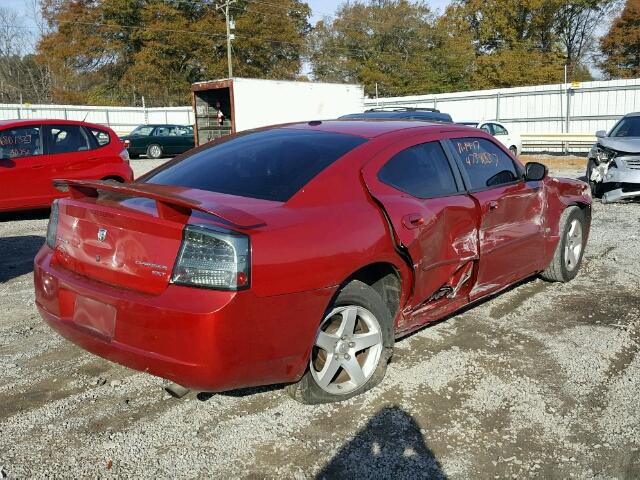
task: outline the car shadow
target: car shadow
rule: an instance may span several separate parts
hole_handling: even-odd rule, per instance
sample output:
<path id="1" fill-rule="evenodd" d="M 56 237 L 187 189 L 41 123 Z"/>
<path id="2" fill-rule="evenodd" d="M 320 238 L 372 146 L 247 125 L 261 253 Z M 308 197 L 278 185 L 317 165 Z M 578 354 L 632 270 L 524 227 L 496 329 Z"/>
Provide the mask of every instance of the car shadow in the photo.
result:
<path id="1" fill-rule="evenodd" d="M 250 387 L 227 391 L 219 392 L 199 392 L 195 395 L 197 399 L 204 402 L 207 401 L 216 395 L 239 398 L 255 395 L 256 394 L 269 392 L 283 389 L 286 384 L 274 384 L 255 387 Z"/>
<path id="2" fill-rule="evenodd" d="M 0 237 L 0 283 L 4 283 L 12 279 L 23 275 L 32 272 L 34 257 L 45 242 L 45 236 L 29 235 L 24 236 Z"/>
<path id="3" fill-rule="evenodd" d="M 5 222 L 27 220 L 38 220 L 45 219 L 49 218 L 50 214 L 50 208 L 40 209 L 30 210 L 11 212 L 0 212 L 0 222 Z"/>
<path id="4" fill-rule="evenodd" d="M 425 441 L 419 425 L 413 417 L 397 405 L 384 408 L 371 419 L 363 429 L 359 431 L 353 439 L 343 446 L 322 470 L 316 476 L 317 480 L 345 478 L 412 478 L 443 479 L 447 478 L 439 462 Z"/>

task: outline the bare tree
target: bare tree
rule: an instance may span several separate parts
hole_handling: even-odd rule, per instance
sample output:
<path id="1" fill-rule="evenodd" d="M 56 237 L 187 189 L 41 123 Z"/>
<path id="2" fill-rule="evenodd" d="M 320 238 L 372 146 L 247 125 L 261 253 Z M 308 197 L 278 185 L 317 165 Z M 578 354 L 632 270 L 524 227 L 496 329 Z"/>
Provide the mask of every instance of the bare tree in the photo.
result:
<path id="1" fill-rule="evenodd" d="M 586 70 L 586 65 L 594 52 L 598 33 L 609 14 L 620 4 L 619 0 L 571 0 L 562 2 L 556 15 L 555 30 L 564 48 L 566 56 L 566 61 L 570 74 L 576 74 L 581 68 Z"/>
<path id="2" fill-rule="evenodd" d="M 37 103 L 46 103 L 51 100 L 50 89 L 50 76 L 48 66 L 37 63 L 33 51 L 35 45 L 36 37 L 31 29 L 25 26 L 16 12 L 0 7 L 0 101 L 7 103 L 16 103 L 21 101 Z"/>

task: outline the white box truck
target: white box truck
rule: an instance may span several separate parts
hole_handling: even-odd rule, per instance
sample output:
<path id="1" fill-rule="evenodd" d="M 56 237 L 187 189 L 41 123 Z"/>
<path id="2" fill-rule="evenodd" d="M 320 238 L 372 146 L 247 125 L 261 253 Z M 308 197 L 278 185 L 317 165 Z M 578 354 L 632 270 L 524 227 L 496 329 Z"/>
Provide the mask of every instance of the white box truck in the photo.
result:
<path id="1" fill-rule="evenodd" d="M 364 88 L 360 85 L 235 78 L 196 83 L 192 85 L 192 104 L 195 115 L 195 125 L 196 145 L 201 145 L 221 136 L 263 126 L 292 122 L 333 119 L 348 113 L 358 113 L 364 111 Z"/>

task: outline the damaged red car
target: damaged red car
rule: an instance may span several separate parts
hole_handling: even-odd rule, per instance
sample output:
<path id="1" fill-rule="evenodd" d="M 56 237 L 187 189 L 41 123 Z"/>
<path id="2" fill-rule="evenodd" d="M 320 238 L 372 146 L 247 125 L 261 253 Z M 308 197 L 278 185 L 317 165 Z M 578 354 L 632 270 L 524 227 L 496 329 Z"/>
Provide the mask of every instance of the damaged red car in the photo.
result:
<path id="1" fill-rule="evenodd" d="M 70 195 L 53 205 L 46 243 L 36 257 L 34 274 L 37 306 L 43 318 L 62 335 L 83 348 L 105 358 L 197 390 L 218 391 L 283 382 L 294 398 L 307 403 L 339 401 L 366 391 L 382 381 L 396 339 L 534 274 L 552 281 L 568 282 L 578 273 L 590 226 L 591 193 L 587 184 L 577 180 L 550 178 L 544 166 L 534 162 L 524 166 L 488 134 L 465 126 L 398 121 L 320 121 L 265 128 L 229 136 L 188 152 L 128 185 L 96 181 L 62 180 L 56 184 Z"/>

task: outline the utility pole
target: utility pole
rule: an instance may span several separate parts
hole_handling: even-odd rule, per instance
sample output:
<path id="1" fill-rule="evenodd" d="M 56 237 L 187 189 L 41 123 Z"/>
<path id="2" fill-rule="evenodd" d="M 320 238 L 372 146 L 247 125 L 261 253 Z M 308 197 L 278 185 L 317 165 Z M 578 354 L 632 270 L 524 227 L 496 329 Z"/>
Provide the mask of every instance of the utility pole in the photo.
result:
<path id="1" fill-rule="evenodd" d="M 237 2 L 237 0 L 225 0 L 225 2 L 216 6 L 217 9 L 222 11 L 225 16 L 226 23 L 227 41 L 227 49 L 228 71 L 228 77 L 233 78 L 232 56 L 231 49 L 231 42 L 235 36 L 231 33 L 232 27 L 234 30 L 235 26 L 230 19 L 229 9 L 230 5 Z"/>

